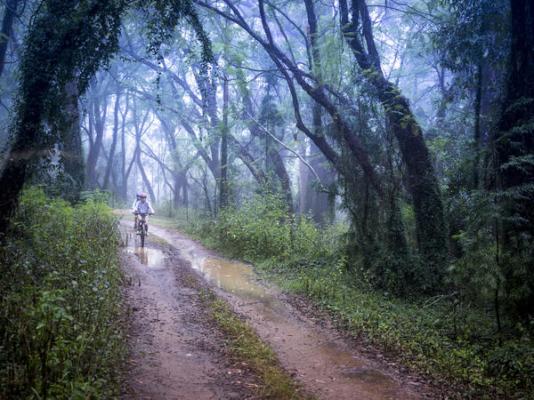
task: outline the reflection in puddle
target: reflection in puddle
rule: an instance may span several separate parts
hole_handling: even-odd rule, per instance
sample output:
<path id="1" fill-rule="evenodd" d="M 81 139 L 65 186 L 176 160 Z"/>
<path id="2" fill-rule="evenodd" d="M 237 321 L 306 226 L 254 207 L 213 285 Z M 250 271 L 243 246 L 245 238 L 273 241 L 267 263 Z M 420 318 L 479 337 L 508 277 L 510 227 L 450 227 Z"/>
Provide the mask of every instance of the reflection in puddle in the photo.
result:
<path id="1" fill-rule="evenodd" d="M 327 342 L 319 346 L 319 351 L 323 354 L 329 359 L 333 361 L 342 368 L 347 368 L 354 369 L 362 366 L 362 362 L 358 358 L 354 357 L 351 353 L 341 348 L 336 342 Z M 321 338 L 317 337 L 316 340 L 319 344 Z"/>
<path id="2" fill-rule="evenodd" d="M 164 264 L 165 254 L 160 250 L 151 248 L 143 247 L 128 247 L 127 249 L 128 253 L 136 255 L 140 262 L 148 267 L 153 269 L 157 269 L 164 268 Z"/>
<path id="3" fill-rule="evenodd" d="M 199 269 L 203 273 L 206 278 L 221 288 L 237 295 L 251 299 L 261 299 L 265 298 L 267 294 L 265 288 L 253 281 L 255 277 L 251 267 L 245 264 L 237 262 L 216 258 L 208 257 L 203 260 Z"/>

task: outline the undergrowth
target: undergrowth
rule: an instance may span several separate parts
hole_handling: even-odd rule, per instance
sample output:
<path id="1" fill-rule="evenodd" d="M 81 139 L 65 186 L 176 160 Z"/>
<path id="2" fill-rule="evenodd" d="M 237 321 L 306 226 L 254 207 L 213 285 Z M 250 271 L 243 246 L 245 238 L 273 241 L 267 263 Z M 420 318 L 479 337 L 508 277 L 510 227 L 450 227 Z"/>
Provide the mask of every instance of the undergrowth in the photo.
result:
<path id="1" fill-rule="evenodd" d="M 380 347 L 383 351 L 400 359 L 403 364 L 453 388 L 458 383 L 457 390 L 452 389 L 453 395 L 459 398 L 515 398 L 520 399 L 533 398 L 534 347 L 529 336 L 502 338 L 496 338 L 491 319 L 479 310 L 459 310 L 458 305 L 440 296 L 417 301 L 406 301 L 374 291 L 363 289 L 351 283 L 342 263 L 333 268 L 317 267 L 295 269 L 288 271 L 281 265 L 266 261 L 257 266 L 285 290 L 307 296 L 324 309 L 329 311 L 344 329 L 363 340 Z"/>
<path id="2" fill-rule="evenodd" d="M 504 330 L 497 332 L 493 309 L 470 301 L 454 292 L 433 297 L 419 296 L 400 298 L 390 293 L 372 287 L 361 268 L 348 260 L 346 248 L 346 227 L 338 225 L 320 229 L 304 217 L 297 222 L 289 221 L 276 198 L 258 199 L 243 204 L 239 210 L 222 211 L 217 220 L 196 217 L 185 221 L 178 213 L 175 224 L 187 233 L 229 256 L 252 262 L 267 276 L 289 291 L 307 296 L 321 307 L 330 311 L 351 334 L 358 336 L 381 348 L 407 365 L 434 380 L 458 387 L 454 396 L 461 398 L 502 398 L 521 399 L 534 398 L 534 345 L 531 335 L 522 325 L 503 320 Z M 457 282 L 456 287 L 461 287 L 462 282 Z"/>
<path id="3" fill-rule="evenodd" d="M 74 207 L 61 200 L 47 198 L 40 189 L 28 189 L 21 196 L 19 208 L 0 250 L 0 398 L 57 399 L 88 399 L 117 398 L 119 393 L 119 378 L 116 371 L 124 352 L 118 320 L 120 313 L 120 284 L 121 278 L 117 253 L 119 238 L 114 219 L 109 208 L 101 202 L 89 199 L 82 204 Z"/>

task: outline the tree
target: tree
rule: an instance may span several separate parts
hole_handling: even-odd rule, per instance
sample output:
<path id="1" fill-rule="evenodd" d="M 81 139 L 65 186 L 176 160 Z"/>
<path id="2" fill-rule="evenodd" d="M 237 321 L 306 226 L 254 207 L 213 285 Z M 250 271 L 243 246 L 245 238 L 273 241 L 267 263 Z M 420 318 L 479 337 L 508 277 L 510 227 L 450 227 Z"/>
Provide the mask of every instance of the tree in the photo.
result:
<path id="1" fill-rule="evenodd" d="M 356 61 L 367 80 L 376 89 L 376 96 L 383 105 L 389 125 L 397 139 L 406 167 L 410 193 L 412 197 L 416 219 L 418 247 L 424 263 L 428 266 L 428 275 L 426 280 L 433 289 L 437 288 L 443 276 L 447 255 L 447 233 L 440 191 L 428 149 L 425 143 L 422 130 L 410 108 L 409 102 L 400 92 L 396 86 L 387 80 L 382 71 L 380 59 L 374 40 L 371 20 L 365 0 L 351 0 L 350 19 L 347 0 L 340 0 L 340 11 L 342 30 L 347 42 L 352 50 Z"/>
<path id="2" fill-rule="evenodd" d="M 12 33 L 13 25 L 17 12 L 18 6 L 21 0 L 7 0 L 5 6 L 4 15 L 2 20 L 2 24 L 0 36 L 0 77 L 2 74 L 4 69 L 5 63 L 5 58 L 9 40 L 10 40 Z"/>
<path id="3" fill-rule="evenodd" d="M 9 220 L 18 203 L 18 195 L 26 180 L 32 173 L 31 166 L 54 144 L 54 140 L 43 130 L 44 119 L 53 120 L 57 117 L 55 105 L 60 103 L 62 91 L 67 82 L 76 81 L 80 93 L 84 92 L 89 81 L 100 67 L 117 51 L 118 37 L 122 15 L 129 4 L 122 0 L 101 1 L 45 0 L 38 9 L 25 41 L 25 47 L 20 66 L 20 86 L 15 121 L 14 140 L 4 169 L 0 178 L 0 182 L 5 194 L 1 203 L 4 211 L 0 219 L 0 233 L 4 233 L 9 225 Z M 142 3 L 135 3 L 135 6 L 148 10 L 154 16 L 151 28 L 153 48 L 157 48 L 181 18 L 185 18 L 193 28 L 202 46 L 206 61 L 211 58 L 210 45 L 191 3 L 187 0 L 169 3 L 155 0 Z"/>
<path id="4" fill-rule="evenodd" d="M 504 212 L 502 226 L 504 248 L 511 260 L 501 263 L 509 294 L 516 298 L 516 307 L 523 317 L 532 316 L 534 301 L 534 280 L 532 273 L 532 267 L 534 259 L 534 136 L 534 4 L 527 0 L 511 0 L 511 41 L 508 77 L 506 87 L 506 96 L 503 103 L 503 111 L 498 126 L 499 130 L 495 138 L 495 146 L 497 174 L 496 189 L 501 191 Z M 510 293 L 522 287 L 522 294 L 518 296 Z"/>

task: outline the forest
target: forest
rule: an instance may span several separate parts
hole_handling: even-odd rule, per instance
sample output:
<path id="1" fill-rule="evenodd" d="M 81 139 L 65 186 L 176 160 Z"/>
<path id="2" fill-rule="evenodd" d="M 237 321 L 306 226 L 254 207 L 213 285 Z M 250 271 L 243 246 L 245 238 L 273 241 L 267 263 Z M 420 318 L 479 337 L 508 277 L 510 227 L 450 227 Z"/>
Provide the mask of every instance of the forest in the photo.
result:
<path id="1" fill-rule="evenodd" d="M 438 399 L 534 399 L 534 2 L 525 0 L 5 0 L 0 3 L 0 334 L 0 399 L 194 399 Z M 132 207 L 141 192 L 156 212 L 148 220 L 147 248 L 139 248 Z M 185 336 L 199 334 L 185 343 L 165 341 L 165 351 L 139 347 L 135 339 L 151 335 L 158 326 Z M 171 348 L 188 356 L 162 360 L 152 371 L 139 354 L 166 354 Z M 206 319 L 195 328 L 176 322 L 181 309 Z M 317 349 L 335 335 L 336 360 Z M 167 393 L 157 373 L 183 383 Z M 162 303 L 172 296 L 175 315 L 166 316 Z M 366 360 L 362 366 L 340 361 L 349 354 Z M 260 317 L 263 313 L 289 316 L 284 321 Z M 205 374 L 209 369 L 229 369 L 227 375 Z M 270 309 L 242 308 L 252 301 Z M 302 331 L 316 338 L 295 342 Z M 202 351 L 203 363 L 187 364 Z M 158 254 L 165 260 L 151 271 Z M 216 345 L 197 344 L 200 336 Z M 212 262 L 221 275 L 210 276 Z M 274 330 L 286 339 L 278 342 Z"/>

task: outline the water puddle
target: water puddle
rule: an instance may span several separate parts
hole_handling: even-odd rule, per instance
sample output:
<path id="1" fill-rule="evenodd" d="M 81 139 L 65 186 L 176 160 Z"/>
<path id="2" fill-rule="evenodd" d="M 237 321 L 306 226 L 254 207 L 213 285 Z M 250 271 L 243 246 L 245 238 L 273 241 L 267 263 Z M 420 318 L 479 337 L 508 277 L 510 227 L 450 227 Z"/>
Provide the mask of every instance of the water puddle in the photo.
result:
<path id="1" fill-rule="evenodd" d="M 267 294 L 265 288 L 254 282 L 255 276 L 250 266 L 243 263 L 232 261 L 212 257 L 208 257 L 203 260 L 199 267 L 199 271 L 210 281 L 226 291 L 247 299 L 255 299 L 260 300 L 266 298 Z"/>
<path id="2" fill-rule="evenodd" d="M 142 264 L 152 269 L 161 269 L 165 267 L 164 262 L 165 258 L 165 254 L 160 250 L 151 248 L 143 247 L 128 247 L 127 252 L 136 256 Z"/>

